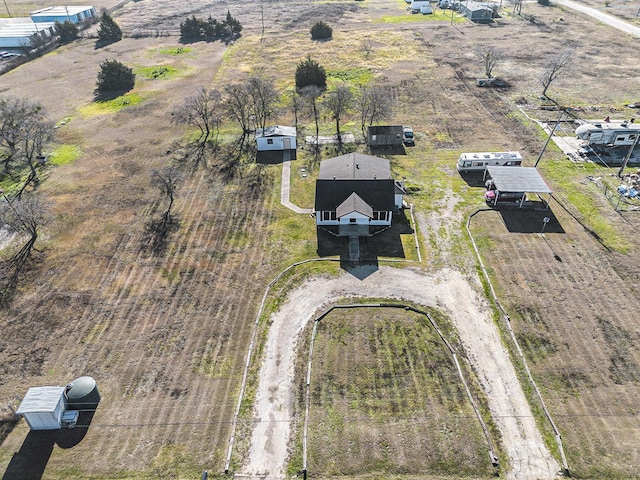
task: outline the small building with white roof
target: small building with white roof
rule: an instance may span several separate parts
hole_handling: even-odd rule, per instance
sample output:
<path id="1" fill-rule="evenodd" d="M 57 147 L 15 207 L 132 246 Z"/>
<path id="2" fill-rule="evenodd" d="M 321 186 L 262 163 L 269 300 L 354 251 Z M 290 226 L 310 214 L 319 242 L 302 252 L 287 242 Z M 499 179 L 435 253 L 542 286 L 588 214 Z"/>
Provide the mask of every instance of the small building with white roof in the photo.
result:
<path id="1" fill-rule="evenodd" d="M 65 387 L 59 386 L 46 386 L 42 387 L 33 387 L 28 390 L 18 409 L 16 410 L 16 414 L 22 416 L 27 422 L 31 430 L 47 430 L 60 429 L 62 426 L 62 418 L 65 411 L 65 399 L 64 395 Z"/>
<path id="2" fill-rule="evenodd" d="M 256 135 L 257 151 L 273 151 L 296 150 L 296 139 L 297 133 L 295 127 L 287 126 L 274 125 L 261 129 L 262 128 L 256 130 Z"/>

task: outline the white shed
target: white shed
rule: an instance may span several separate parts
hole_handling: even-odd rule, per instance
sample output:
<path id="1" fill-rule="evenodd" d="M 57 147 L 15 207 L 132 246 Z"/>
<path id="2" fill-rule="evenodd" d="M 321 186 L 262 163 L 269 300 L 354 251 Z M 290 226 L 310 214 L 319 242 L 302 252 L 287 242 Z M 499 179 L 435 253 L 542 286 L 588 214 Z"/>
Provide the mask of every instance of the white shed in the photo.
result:
<path id="1" fill-rule="evenodd" d="M 46 386 L 42 387 L 33 387 L 29 389 L 16 412 L 26 420 L 29 425 L 31 430 L 47 430 L 60 429 L 62 426 L 62 417 L 65 410 L 64 387 L 58 386 Z"/>
<path id="2" fill-rule="evenodd" d="M 295 127 L 274 125 L 267 127 L 264 129 L 257 129 L 256 133 L 257 151 L 271 151 L 294 150 L 296 149 L 296 137 L 297 135 Z"/>

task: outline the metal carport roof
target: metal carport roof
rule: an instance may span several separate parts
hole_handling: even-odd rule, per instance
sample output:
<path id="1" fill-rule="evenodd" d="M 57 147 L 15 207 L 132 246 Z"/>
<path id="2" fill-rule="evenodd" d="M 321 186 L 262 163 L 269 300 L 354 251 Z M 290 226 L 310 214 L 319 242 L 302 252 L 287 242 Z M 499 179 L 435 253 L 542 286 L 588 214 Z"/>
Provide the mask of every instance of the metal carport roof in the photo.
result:
<path id="1" fill-rule="evenodd" d="M 487 172 L 493 181 L 495 186 L 498 191 L 507 192 L 552 193 L 547 185 L 540 175 L 535 167 L 497 166 L 486 166 Z"/>

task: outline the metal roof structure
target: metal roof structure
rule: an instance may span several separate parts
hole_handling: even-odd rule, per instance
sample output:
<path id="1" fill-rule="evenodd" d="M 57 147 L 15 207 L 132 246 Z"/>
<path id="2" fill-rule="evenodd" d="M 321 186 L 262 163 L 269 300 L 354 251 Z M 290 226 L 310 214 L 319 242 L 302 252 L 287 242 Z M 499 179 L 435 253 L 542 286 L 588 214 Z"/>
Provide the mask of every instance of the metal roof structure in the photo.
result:
<path id="1" fill-rule="evenodd" d="M 55 412 L 63 398 L 65 387 L 55 386 L 45 386 L 43 387 L 33 387 L 29 389 L 16 412 L 19 415 L 30 413 L 36 413 Z"/>
<path id="2" fill-rule="evenodd" d="M 281 136 L 296 137 L 297 133 L 295 127 L 289 126 L 273 125 L 265 128 L 264 130 L 260 128 L 256 130 L 256 137 L 266 137 Z"/>
<path id="3" fill-rule="evenodd" d="M 495 186 L 498 191 L 509 192 L 552 193 L 550 189 L 540 175 L 535 167 L 494 166 L 486 166 L 487 172 L 493 181 Z"/>
<path id="4" fill-rule="evenodd" d="M 54 16 L 70 16 L 87 11 L 90 11 L 95 8 L 92 6 L 54 6 L 50 7 L 46 7 L 35 11 L 29 12 L 31 16 L 44 14 Z"/>

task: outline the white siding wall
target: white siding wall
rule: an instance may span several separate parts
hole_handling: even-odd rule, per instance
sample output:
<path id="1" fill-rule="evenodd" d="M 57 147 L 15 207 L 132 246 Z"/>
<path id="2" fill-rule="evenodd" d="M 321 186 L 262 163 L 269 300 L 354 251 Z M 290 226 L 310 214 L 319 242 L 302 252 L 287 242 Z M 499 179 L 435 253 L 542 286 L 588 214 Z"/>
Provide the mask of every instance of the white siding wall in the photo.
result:
<path id="1" fill-rule="evenodd" d="M 290 143 L 290 149 L 296 149 L 296 141 L 295 137 L 257 137 L 257 147 L 258 151 L 281 150 L 285 150 L 285 139 L 289 139 Z"/>

